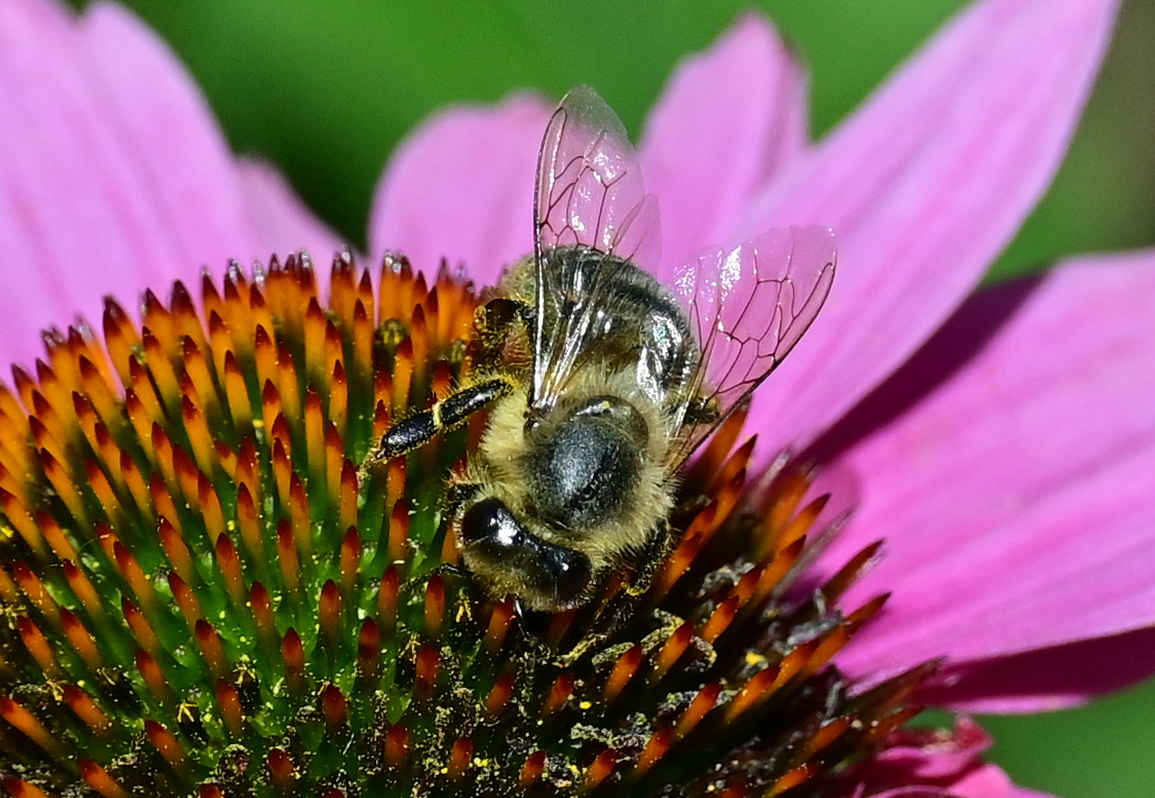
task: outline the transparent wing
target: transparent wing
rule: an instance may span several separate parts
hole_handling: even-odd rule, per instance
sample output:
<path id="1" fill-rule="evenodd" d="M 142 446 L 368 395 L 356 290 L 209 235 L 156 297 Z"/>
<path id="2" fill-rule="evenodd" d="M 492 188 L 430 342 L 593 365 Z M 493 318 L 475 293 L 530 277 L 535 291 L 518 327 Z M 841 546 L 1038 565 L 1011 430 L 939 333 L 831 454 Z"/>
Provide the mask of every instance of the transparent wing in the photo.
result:
<path id="1" fill-rule="evenodd" d="M 645 268 L 655 267 L 660 243 L 656 203 L 646 196 L 636 156 L 619 117 L 591 87 L 579 85 L 566 94 L 549 122 L 540 152 L 535 200 L 536 245 L 540 249 L 581 245 L 627 259 Z"/>
<path id="2" fill-rule="evenodd" d="M 721 250 L 704 255 L 680 268 L 673 290 L 687 312 L 689 321 L 702 347 L 702 357 L 694 376 L 690 400 L 675 420 L 681 427 L 670 462 L 671 469 L 677 471 L 695 449 L 783 360 L 814 321 L 826 299 L 834 277 L 836 258 L 834 235 L 829 228 L 814 226 L 769 231 L 727 253 Z"/>
<path id="3" fill-rule="evenodd" d="M 646 195 L 637 160 L 622 123 L 602 98 L 589 86 L 577 86 L 565 96 L 547 126 L 539 158 L 535 203 L 536 319 L 532 405 L 537 408 L 549 407 L 561 394 L 581 353 L 587 349 L 596 333 L 599 297 L 621 258 L 650 270 L 657 265 L 660 248 L 660 228 L 655 198 Z M 591 268 L 573 268 L 573 262 L 556 256 L 556 250 L 567 247 L 582 247 L 599 252 L 603 262 Z"/>

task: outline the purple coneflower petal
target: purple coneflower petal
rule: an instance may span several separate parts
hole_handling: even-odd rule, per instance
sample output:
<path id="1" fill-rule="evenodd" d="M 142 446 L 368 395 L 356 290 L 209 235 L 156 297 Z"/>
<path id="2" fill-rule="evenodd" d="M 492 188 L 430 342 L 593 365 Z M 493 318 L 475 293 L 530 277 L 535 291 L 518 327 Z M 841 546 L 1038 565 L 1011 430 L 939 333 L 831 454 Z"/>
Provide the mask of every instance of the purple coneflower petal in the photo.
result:
<path id="1" fill-rule="evenodd" d="M 943 786 L 914 785 L 898 787 L 880 792 L 865 794 L 871 798 L 1051 798 L 1050 794 L 1040 792 L 1020 787 L 1014 784 L 1003 770 L 995 765 L 976 763 L 973 770 L 960 778 Z"/>
<path id="2" fill-rule="evenodd" d="M 136 202 L 147 202 L 151 213 L 141 214 L 134 224 L 145 223 L 154 253 L 177 269 L 193 255 L 216 264 L 235 254 L 238 244 L 252 245 L 243 223 L 242 195 L 234 188 L 234 163 L 229 150 L 198 88 L 161 40 L 137 18 L 117 4 L 97 2 L 79 21 L 78 32 L 83 50 L 81 66 L 91 78 L 90 95 L 103 112 L 104 122 L 127 156 L 122 165 L 130 170 L 124 191 L 133 190 Z M 151 262 L 144 269 L 152 278 L 169 279 Z"/>
<path id="3" fill-rule="evenodd" d="M 289 252 L 305 249 L 313 255 L 323 273 L 329 257 L 341 247 L 342 243 L 336 234 L 316 218 L 297 196 L 282 173 L 266 161 L 253 158 L 241 158 L 237 164 L 239 182 L 244 201 L 246 219 L 255 245 L 254 256 L 262 258 L 274 253 L 282 257 Z"/>
<path id="4" fill-rule="evenodd" d="M 954 730 L 911 729 L 899 731 L 890 747 L 852 772 L 853 795 L 865 798 L 1045 798 L 1044 794 L 1016 787 L 1001 769 L 983 761 L 983 756 L 993 743 L 990 735 L 974 722 L 964 717 L 957 720 Z"/>
<path id="5" fill-rule="evenodd" d="M 946 664 L 934 682 L 920 690 L 919 699 L 929 705 L 987 713 L 1022 713 L 1054 710 L 1081 704 L 1091 699 L 1136 683 L 1155 672 L 1155 626 L 1135 631 L 983 660 Z"/>
<path id="6" fill-rule="evenodd" d="M 1150 534 L 1155 525 L 1155 358 L 1155 251 L 1071 263 L 1039 279 L 1011 284 L 976 295 L 916 356 L 832 434 L 854 442 L 842 461 L 861 476 L 860 510 L 835 550 L 885 536 L 888 553 L 847 599 L 850 604 L 881 590 L 894 591 L 887 609 L 844 654 L 843 666 L 856 673 L 896 670 L 942 654 L 959 664 L 1120 633 L 1155 624 L 1155 549 Z"/>
<path id="7" fill-rule="evenodd" d="M 1052 794 L 1036 791 L 1015 785 L 1001 768 L 991 764 L 977 764 L 972 771 L 941 792 L 942 798 L 1052 798 Z M 895 798 L 918 798 L 917 788 L 899 788 L 888 794 L 881 795 L 877 798 L 885 798 L 889 795 Z"/>
<path id="8" fill-rule="evenodd" d="M 758 189 L 781 167 L 799 154 L 806 145 L 808 120 L 806 81 L 802 70 L 766 19 L 750 13 L 729 29 L 709 51 L 685 60 L 676 70 L 648 119 L 638 152 L 647 190 L 658 196 L 663 226 L 662 276 L 669 279 L 677 267 L 709 245 L 721 243 Z"/>
<path id="9" fill-rule="evenodd" d="M 454 267 L 464 264 L 471 278 L 482 285 L 495 283 L 503 267 L 533 252 L 533 188 L 538 152 L 551 109 L 539 98 L 523 94 L 512 96 L 496 107 L 454 107 L 425 122 L 399 146 L 378 186 L 369 224 L 370 252 L 396 251 L 406 254 L 416 267 L 434 273 L 443 257 Z"/>
<path id="10" fill-rule="evenodd" d="M 0 150 L 5 152 L 0 236 L 7 244 L 6 260 L 32 268 L 2 270 L 0 297 L 11 343 L 4 355 L 24 360 L 37 352 L 36 330 L 50 322 L 65 323 L 76 310 L 98 320 L 101 296 L 111 291 L 131 298 L 148 283 L 161 284 L 175 276 L 170 270 L 190 257 L 183 248 L 198 240 L 202 255 L 216 249 L 212 245 L 240 232 L 228 227 L 229 214 L 215 215 L 229 197 L 197 191 L 189 172 L 204 175 L 203 186 L 219 184 L 228 167 L 228 154 L 215 129 L 206 124 L 208 110 L 188 102 L 197 96 L 192 86 L 173 86 L 186 77 L 155 61 L 160 52 L 150 33 L 115 6 L 99 6 L 79 26 L 56 4 L 15 0 L 0 13 L 0 89 L 6 110 L 0 126 Z M 100 58 L 101 48 L 119 36 L 115 53 L 127 66 L 118 69 L 116 58 Z M 139 113 L 154 103 L 159 106 L 155 116 Z M 95 259 L 104 266 L 99 269 L 86 267 Z M 152 146 L 139 146 L 142 135 Z"/>
<path id="11" fill-rule="evenodd" d="M 967 9 L 837 131 L 773 182 L 736 227 L 734 240 L 785 223 L 821 223 L 834 227 L 839 241 L 840 274 L 819 320 L 778 374 L 758 393 L 751 421 L 772 431 L 763 441 L 763 452 L 820 433 L 913 352 L 972 289 L 1045 190 L 1064 153 L 1108 41 L 1116 0 L 1076 0 L 1042 3 L 1020 0 L 986 0 Z"/>
<path id="12" fill-rule="evenodd" d="M 28 363 L 43 352 L 36 333 L 48 324 L 67 325 L 77 312 L 98 325 L 103 295 L 116 294 L 130 309 L 143 288 L 163 286 L 175 278 L 194 279 L 203 265 L 221 269 L 229 257 L 263 257 L 302 242 L 330 246 L 331 236 L 314 235 L 320 223 L 303 223 L 300 233 L 281 243 L 264 234 L 278 204 L 281 227 L 289 221 L 288 200 L 256 187 L 254 175 L 239 178 L 235 162 L 199 90 L 163 43 L 135 17 L 117 5 L 97 3 L 76 19 L 61 4 L 42 0 L 8 0 L 0 6 L 0 148 L 0 233 L 8 266 L 0 270 L 0 314 L 5 320 L 0 346 L 0 361 Z"/>

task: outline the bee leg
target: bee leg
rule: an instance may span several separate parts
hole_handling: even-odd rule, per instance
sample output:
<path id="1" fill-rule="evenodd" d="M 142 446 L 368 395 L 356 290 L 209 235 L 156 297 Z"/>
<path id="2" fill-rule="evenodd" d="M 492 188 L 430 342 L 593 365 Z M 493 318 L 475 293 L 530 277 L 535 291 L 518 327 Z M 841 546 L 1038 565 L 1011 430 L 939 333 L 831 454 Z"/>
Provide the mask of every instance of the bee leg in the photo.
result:
<path id="1" fill-rule="evenodd" d="M 474 327 L 475 335 L 472 345 L 476 348 L 475 362 L 487 362 L 500 360 L 502 351 L 508 340 L 512 330 L 520 324 L 527 330 L 532 329 L 532 310 L 521 302 L 505 297 L 495 297 L 479 307 L 475 313 Z"/>
<path id="2" fill-rule="evenodd" d="M 442 512 L 435 541 L 444 541 L 451 526 L 457 518 L 462 506 L 480 493 L 483 486 L 477 483 L 461 481 L 453 481 L 459 477 L 453 476 L 448 484 L 443 502 Z M 465 567 L 453 564 L 454 573 L 465 575 L 469 573 Z"/>
<path id="3" fill-rule="evenodd" d="M 443 524 L 446 518 L 452 518 L 463 503 L 477 496 L 482 489 L 482 485 L 477 483 L 461 481 L 453 481 L 448 485 L 445 498 L 446 516 L 442 520 Z"/>
<path id="4" fill-rule="evenodd" d="M 482 487 L 480 484 L 468 482 L 451 482 L 447 488 L 437 534 L 434 540 L 439 541 L 444 541 L 450 527 L 456 518 L 461 506 L 479 493 Z M 447 573 L 457 577 L 466 578 L 471 576 L 470 572 L 464 565 L 456 563 L 442 563 L 423 576 L 424 580 L 435 574 Z"/>
<path id="5" fill-rule="evenodd" d="M 714 424 L 720 421 L 720 410 L 716 399 L 709 399 L 701 395 L 695 395 L 688 404 L 684 417 L 683 424 L 687 426 Z"/>
<path id="6" fill-rule="evenodd" d="M 465 482 L 450 482 L 447 488 L 437 535 L 434 540 L 443 541 L 462 504 L 475 496 L 482 489 L 480 484 Z M 468 578 L 472 575 L 464 565 L 450 562 L 444 562 L 427 571 L 411 577 L 406 583 L 407 587 L 427 582 L 433 576 L 447 574 L 461 578 Z"/>
<path id="7" fill-rule="evenodd" d="M 406 454 L 427 443 L 440 431 L 456 427 L 465 422 L 470 416 L 486 407 L 496 399 L 510 392 L 514 386 L 507 379 L 494 378 L 465 387 L 435 404 L 428 410 L 411 415 L 390 428 L 367 455 L 361 467 L 362 476 L 372 466 Z"/>
<path id="8" fill-rule="evenodd" d="M 528 639 L 537 644 L 543 644 L 548 631 L 549 623 L 554 614 L 547 611 L 535 610 L 527 606 L 519 599 L 515 597 L 513 603 L 513 608 L 521 629 Z"/>
<path id="9" fill-rule="evenodd" d="M 658 572 L 670 553 L 672 540 L 669 524 L 663 519 L 654 531 L 642 552 L 637 569 L 632 575 L 625 592 L 632 596 L 637 596 L 646 592 L 649 588 Z"/>
<path id="10" fill-rule="evenodd" d="M 402 586 L 402 592 L 413 592 L 416 586 L 426 586 L 432 577 L 448 574 L 455 577 L 468 578 L 471 574 L 464 566 L 454 563 L 442 563 L 430 569 L 409 577 Z"/>

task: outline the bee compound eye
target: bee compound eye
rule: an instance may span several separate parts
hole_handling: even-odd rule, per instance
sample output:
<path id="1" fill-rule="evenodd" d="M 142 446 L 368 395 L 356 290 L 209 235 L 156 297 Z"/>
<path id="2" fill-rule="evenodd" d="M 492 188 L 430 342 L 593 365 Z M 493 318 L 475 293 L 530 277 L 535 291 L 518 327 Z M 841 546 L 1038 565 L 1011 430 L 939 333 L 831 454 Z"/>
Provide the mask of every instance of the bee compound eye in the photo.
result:
<path id="1" fill-rule="evenodd" d="M 484 541 L 495 548 L 508 549 L 518 546 L 523 536 L 523 531 L 519 523 L 503 502 L 494 498 L 487 498 L 469 507 L 462 518 L 461 527 L 461 539 L 464 544 L 475 544 Z"/>
<path id="2" fill-rule="evenodd" d="M 584 553 L 543 540 L 526 529 L 503 502 L 495 498 L 487 498 L 469 507 L 463 515 L 460 528 L 460 540 L 471 558 L 470 567 L 486 575 L 488 579 L 508 584 L 519 597 L 526 599 L 532 607 L 556 610 L 580 605 L 593 578 L 593 568 L 590 560 Z"/>

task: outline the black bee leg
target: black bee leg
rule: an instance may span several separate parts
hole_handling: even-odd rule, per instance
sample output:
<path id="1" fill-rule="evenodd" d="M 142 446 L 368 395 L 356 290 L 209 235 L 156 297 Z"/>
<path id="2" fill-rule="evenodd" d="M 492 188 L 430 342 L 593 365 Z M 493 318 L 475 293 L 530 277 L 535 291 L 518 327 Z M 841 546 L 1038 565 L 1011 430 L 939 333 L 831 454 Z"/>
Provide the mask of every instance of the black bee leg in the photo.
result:
<path id="1" fill-rule="evenodd" d="M 477 495 L 480 491 L 482 486 L 476 483 L 451 481 L 447 488 L 442 508 L 435 545 L 440 546 L 448 532 L 449 528 L 455 520 L 462 505 Z M 448 573 L 458 577 L 467 577 L 471 574 L 464 565 L 453 563 L 443 563 L 432 570 L 429 575 L 435 574 Z"/>
<path id="2" fill-rule="evenodd" d="M 637 570 L 631 576 L 630 583 L 627 587 L 627 593 L 633 596 L 641 595 L 647 591 L 670 552 L 672 540 L 668 522 L 663 520 L 651 536 L 638 560 Z"/>
<path id="3" fill-rule="evenodd" d="M 507 379 L 495 378 L 471 385 L 456 392 L 427 410 L 410 416 L 391 427 L 367 455 L 361 467 L 362 474 L 373 466 L 406 454 L 427 443 L 440 431 L 453 428 L 465 422 L 470 416 L 486 407 L 496 399 L 508 393 L 514 388 Z"/>
<path id="4" fill-rule="evenodd" d="M 482 486 L 476 483 L 462 482 L 451 482 L 447 488 L 442 510 L 438 532 L 435 541 L 443 541 L 449 527 L 455 519 L 462 504 L 476 496 Z M 432 576 L 447 574 L 461 578 L 470 578 L 470 573 L 464 565 L 453 563 L 441 563 L 430 570 L 412 578 L 408 584 L 416 584 L 420 582 L 427 582 Z"/>
<path id="5" fill-rule="evenodd" d="M 482 488 L 481 484 L 461 481 L 454 481 L 452 477 L 446 489 L 437 535 L 435 541 L 444 541 L 450 527 L 456 519 L 462 506 L 478 495 Z M 463 566 L 452 566 L 462 574 L 469 573 Z"/>
<path id="6" fill-rule="evenodd" d="M 477 496 L 482 488 L 480 484 L 468 482 L 451 482 L 447 489 L 445 498 L 446 512 L 443 522 L 446 518 L 451 519 L 463 503 Z"/>
<path id="7" fill-rule="evenodd" d="M 720 421 L 720 412 L 717 398 L 711 399 L 701 395 L 695 395 L 687 405 L 683 423 L 687 426 L 714 424 Z"/>
<path id="8" fill-rule="evenodd" d="M 535 610 L 527 606 L 519 599 L 515 597 L 513 603 L 513 608 L 521 629 L 532 642 L 540 644 L 544 642 L 553 613 L 546 611 Z"/>
<path id="9" fill-rule="evenodd" d="M 460 578 L 470 578 L 469 570 L 460 565 L 452 563 L 441 563 L 435 567 L 412 576 L 407 579 L 402 588 L 402 592 L 414 592 L 419 585 L 422 589 L 435 576 L 449 575 Z"/>

